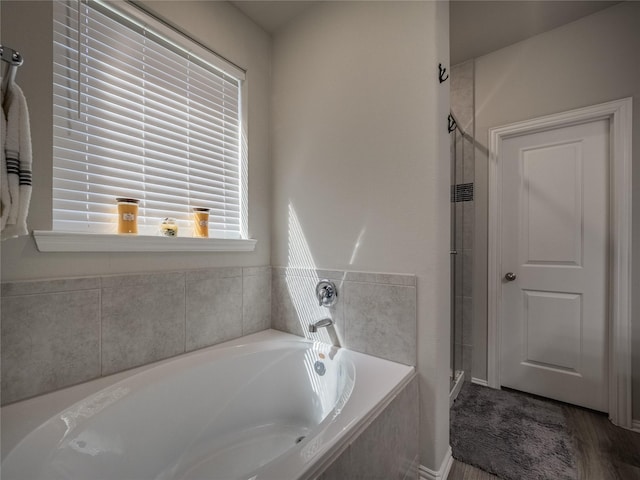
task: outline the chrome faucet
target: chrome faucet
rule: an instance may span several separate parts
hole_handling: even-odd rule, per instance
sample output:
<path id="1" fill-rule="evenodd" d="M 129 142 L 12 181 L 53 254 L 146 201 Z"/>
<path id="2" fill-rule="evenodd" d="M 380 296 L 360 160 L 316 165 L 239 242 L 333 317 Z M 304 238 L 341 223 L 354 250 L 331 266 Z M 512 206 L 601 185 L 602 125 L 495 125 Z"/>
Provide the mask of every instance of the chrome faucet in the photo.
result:
<path id="1" fill-rule="evenodd" d="M 316 287 L 316 295 L 319 302 L 319 306 L 332 307 L 337 301 L 338 293 L 335 284 L 331 281 L 327 279 L 324 279 L 319 281 Z"/>
<path id="2" fill-rule="evenodd" d="M 333 320 L 329 318 L 324 318 L 312 324 L 310 324 L 308 328 L 310 333 L 316 333 L 319 327 L 320 328 L 327 327 L 333 325 Z"/>

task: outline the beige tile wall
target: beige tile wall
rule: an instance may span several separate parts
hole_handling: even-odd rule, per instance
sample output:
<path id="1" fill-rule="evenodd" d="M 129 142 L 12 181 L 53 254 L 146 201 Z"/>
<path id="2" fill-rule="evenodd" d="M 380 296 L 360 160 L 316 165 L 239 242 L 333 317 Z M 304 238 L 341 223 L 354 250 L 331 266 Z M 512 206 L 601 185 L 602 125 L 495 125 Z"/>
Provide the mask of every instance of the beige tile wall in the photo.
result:
<path id="1" fill-rule="evenodd" d="M 363 353 L 410 365 L 416 365 L 416 276 L 410 275 L 382 274 L 331 270 L 293 269 L 274 267 L 272 281 L 272 328 L 323 341 L 322 331 L 316 335 L 308 333 L 308 324 L 329 316 L 336 325 L 327 329 L 328 333 L 337 337 L 341 346 Z M 338 302 L 332 308 L 320 307 L 315 296 L 316 283 L 324 277 L 334 281 L 338 290 Z"/>
<path id="2" fill-rule="evenodd" d="M 392 401 L 389 405 L 318 478 L 318 480 L 369 479 L 403 480 L 418 480 L 418 447 L 419 443 L 418 432 L 418 384 L 415 377 Z"/>
<path id="3" fill-rule="evenodd" d="M 2 404 L 6 404 L 243 336 L 271 327 L 316 340 L 336 342 L 347 348 L 410 365 L 416 365 L 416 276 L 321 270 L 272 268 L 268 267 L 230 267 L 159 273 L 77 278 L 3 283 L 1 287 L 1 344 Z M 318 306 L 315 297 L 315 286 L 319 278 L 332 278 L 338 286 L 339 302 L 330 309 Z M 336 322 L 334 330 L 311 335 L 307 330 L 307 324 L 329 315 Z"/>
<path id="4" fill-rule="evenodd" d="M 166 358 L 269 328 L 271 324 L 271 267 L 249 267 L 245 268 L 217 268 L 175 272 L 3 283 L 1 291 L 1 344 L 2 405 Z"/>

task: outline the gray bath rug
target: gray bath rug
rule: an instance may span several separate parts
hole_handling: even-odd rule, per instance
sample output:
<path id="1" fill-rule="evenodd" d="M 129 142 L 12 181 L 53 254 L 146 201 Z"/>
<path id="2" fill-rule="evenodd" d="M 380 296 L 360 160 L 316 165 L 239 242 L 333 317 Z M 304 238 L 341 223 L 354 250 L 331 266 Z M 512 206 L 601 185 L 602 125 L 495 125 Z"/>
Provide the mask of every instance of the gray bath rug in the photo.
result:
<path id="1" fill-rule="evenodd" d="M 574 480 L 578 478 L 572 442 L 567 432 L 567 425 L 560 405 L 516 392 L 493 389 L 465 382 L 451 410 L 450 440 L 454 459 L 472 465 L 506 480 Z"/>

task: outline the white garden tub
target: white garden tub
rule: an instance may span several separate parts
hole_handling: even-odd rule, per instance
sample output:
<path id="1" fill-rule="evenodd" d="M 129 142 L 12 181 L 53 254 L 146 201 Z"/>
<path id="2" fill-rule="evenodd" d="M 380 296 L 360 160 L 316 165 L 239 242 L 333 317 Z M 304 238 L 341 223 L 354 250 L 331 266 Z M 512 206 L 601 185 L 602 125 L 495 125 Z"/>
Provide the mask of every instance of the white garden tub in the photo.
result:
<path id="1" fill-rule="evenodd" d="M 307 341 L 292 335 L 270 330 L 168 360 L 4 407 L 2 411 L 2 480 L 148 480 L 201 480 L 262 479 L 289 480 L 315 477 L 325 469 L 413 377 L 414 368 L 350 351 Z"/>

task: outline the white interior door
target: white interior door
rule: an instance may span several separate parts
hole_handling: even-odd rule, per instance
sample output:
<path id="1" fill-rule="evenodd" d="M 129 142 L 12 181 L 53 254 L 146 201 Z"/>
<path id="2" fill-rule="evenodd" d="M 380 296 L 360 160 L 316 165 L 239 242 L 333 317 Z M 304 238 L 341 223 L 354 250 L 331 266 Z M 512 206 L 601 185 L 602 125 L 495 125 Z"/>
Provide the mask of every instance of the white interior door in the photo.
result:
<path id="1" fill-rule="evenodd" d="M 501 264 L 503 278 L 500 311 L 500 385 L 602 411 L 608 409 L 608 241 L 609 183 L 609 121 L 604 119 L 505 138 L 502 145 L 501 164 Z"/>

